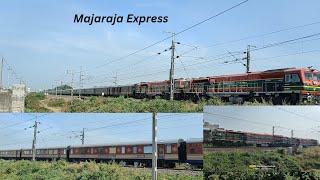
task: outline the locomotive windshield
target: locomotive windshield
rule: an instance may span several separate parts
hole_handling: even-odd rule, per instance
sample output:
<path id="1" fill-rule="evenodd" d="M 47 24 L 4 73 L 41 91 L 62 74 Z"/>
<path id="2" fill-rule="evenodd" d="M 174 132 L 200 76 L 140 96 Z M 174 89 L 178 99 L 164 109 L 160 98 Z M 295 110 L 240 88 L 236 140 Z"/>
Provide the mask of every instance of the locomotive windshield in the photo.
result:
<path id="1" fill-rule="evenodd" d="M 308 72 L 309 73 L 305 73 L 305 78 L 308 80 L 313 80 L 313 74 Z"/>

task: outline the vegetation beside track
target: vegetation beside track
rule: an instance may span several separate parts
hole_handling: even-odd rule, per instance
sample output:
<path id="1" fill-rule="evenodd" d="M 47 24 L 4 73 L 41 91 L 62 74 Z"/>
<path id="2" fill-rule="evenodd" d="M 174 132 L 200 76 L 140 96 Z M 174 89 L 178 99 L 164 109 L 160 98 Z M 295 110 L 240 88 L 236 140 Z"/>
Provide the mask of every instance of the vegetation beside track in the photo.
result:
<path id="1" fill-rule="evenodd" d="M 161 112 L 202 112 L 204 105 L 224 105 L 226 104 L 217 98 L 213 98 L 208 100 L 204 100 L 197 103 L 190 101 L 171 101 L 163 99 L 138 99 L 119 97 L 86 97 L 83 99 L 74 98 L 73 100 L 69 97 L 50 97 L 40 93 L 32 93 L 27 96 L 26 101 L 26 112 L 92 112 L 124 112 L 128 113 L 141 112 L 150 112 L 154 110 Z"/>
<path id="2" fill-rule="evenodd" d="M 230 152 L 212 152 L 204 154 L 204 176 L 208 179 L 280 179 L 320 179 L 320 147 L 307 148 L 300 154 L 292 156 L 286 155 L 283 151 L 249 152 L 238 151 Z M 255 168 L 251 165 L 262 166 L 269 166 L 269 168 Z"/>
<path id="3" fill-rule="evenodd" d="M 49 112 L 49 109 L 46 108 L 41 105 L 41 101 L 45 99 L 47 97 L 44 94 L 40 93 L 30 93 L 26 96 L 25 101 L 25 112 Z"/>
<path id="4" fill-rule="evenodd" d="M 59 97 L 51 96 L 46 96 L 42 93 L 30 93 L 26 98 L 26 112 L 102 112 L 113 112 L 111 113 L 122 112 L 131 113 L 138 112 L 149 112 L 155 110 L 159 112 L 167 112 L 169 113 L 174 112 L 178 113 L 189 112 L 202 112 L 205 105 L 232 105 L 228 102 L 225 102 L 218 98 L 204 99 L 196 103 L 191 101 L 181 100 L 170 101 L 165 99 L 139 99 L 120 97 L 99 97 L 95 96 L 89 97 L 83 97 L 83 99 L 79 99 L 75 96 L 73 99 L 69 96 L 57 96 Z M 244 102 L 243 105 L 256 106 L 270 106 L 274 104 L 270 101 L 267 101 L 263 99 L 257 100 L 255 100 Z M 286 103 L 284 102 L 281 104 L 286 105 Z"/>
<path id="5" fill-rule="evenodd" d="M 151 179 L 151 173 L 137 169 L 130 169 L 121 167 L 116 164 L 99 164 L 92 162 L 72 163 L 68 163 L 64 161 L 50 162 L 42 162 L 20 161 L 8 161 L 0 160 L 0 179 L 22 179 L 26 180 L 37 179 L 58 179 L 91 180 L 100 179 L 131 180 L 131 179 L 138 180 L 147 180 Z M 189 180 L 194 179 L 203 179 L 202 174 L 193 176 L 187 175 L 183 173 L 179 174 L 172 174 L 164 172 L 158 172 L 158 179 L 174 180 L 178 179 L 182 180 L 183 179 Z"/>

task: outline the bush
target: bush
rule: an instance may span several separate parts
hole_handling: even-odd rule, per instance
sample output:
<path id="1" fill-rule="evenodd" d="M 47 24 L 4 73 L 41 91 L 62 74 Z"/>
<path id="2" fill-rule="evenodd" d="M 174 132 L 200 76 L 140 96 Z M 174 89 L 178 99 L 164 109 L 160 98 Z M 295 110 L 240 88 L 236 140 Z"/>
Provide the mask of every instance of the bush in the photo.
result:
<path id="1" fill-rule="evenodd" d="M 25 99 L 25 112 L 48 112 L 50 111 L 46 108 L 42 107 L 40 101 L 45 99 L 45 95 L 42 93 L 31 93 L 27 95 Z"/>
<path id="2" fill-rule="evenodd" d="M 308 169 L 303 169 L 300 165 L 299 160 L 295 157 L 277 153 L 278 152 L 212 152 L 204 155 L 204 176 L 209 179 L 288 179 L 292 178 L 311 179 L 316 179 L 320 178 L 319 171 L 312 170 Z M 273 166 L 276 168 L 264 169 L 255 169 L 248 167 L 251 165 L 256 165 Z"/>
<path id="3" fill-rule="evenodd" d="M 52 163 L 44 162 L 18 161 L 8 161 L 0 160 L 0 179 L 25 179 L 29 180 L 36 179 L 59 179 L 63 180 L 66 179 L 83 180 L 108 179 L 112 180 L 115 179 L 124 180 L 128 179 L 147 180 L 151 179 L 151 174 L 146 171 L 142 171 L 138 169 L 127 169 L 123 168 L 116 164 L 99 164 L 92 162 L 70 163 L 64 161 L 50 162 Z M 164 173 L 159 175 L 159 179 L 203 179 L 203 177 L 201 176 L 173 175 Z"/>
<path id="4" fill-rule="evenodd" d="M 64 99 L 62 98 L 59 98 L 55 99 L 50 99 L 48 103 L 48 106 L 53 107 L 61 107 L 65 105 L 66 103 Z"/>

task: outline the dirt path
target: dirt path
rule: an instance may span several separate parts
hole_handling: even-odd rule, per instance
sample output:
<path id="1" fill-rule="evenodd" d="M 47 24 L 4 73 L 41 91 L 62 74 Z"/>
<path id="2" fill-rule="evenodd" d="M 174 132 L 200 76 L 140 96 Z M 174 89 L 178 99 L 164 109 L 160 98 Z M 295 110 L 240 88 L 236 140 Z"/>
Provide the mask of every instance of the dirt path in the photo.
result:
<path id="1" fill-rule="evenodd" d="M 55 113 L 62 112 L 62 107 L 51 107 L 47 105 L 50 100 L 51 99 L 44 99 L 46 100 L 41 100 L 40 102 L 40 106 L 45 108 L 49 110 L 51 112 Z"/>

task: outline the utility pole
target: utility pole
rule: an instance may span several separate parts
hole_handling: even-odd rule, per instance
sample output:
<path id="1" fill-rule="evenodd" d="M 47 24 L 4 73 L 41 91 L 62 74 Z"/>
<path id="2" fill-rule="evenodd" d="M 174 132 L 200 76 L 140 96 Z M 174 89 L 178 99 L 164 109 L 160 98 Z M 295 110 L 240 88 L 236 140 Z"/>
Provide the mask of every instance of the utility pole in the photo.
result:
<path id="1" fill-rule="evenodd" d="M 169 77 L 170 85 L 170 100 L 172 101 L 174 98 L 174 88 L 175 90 L 174 85 L 174 66 L 175 54 L 174 56 L 175 50 L 175 34 L 173 31 L 172 35 L 172 39 L 171 52 L 171 64 Z"/>
<path id="2" fill-rule="evenodd" d="M 63 81 L 61 81 L 60 84 L 60 98 L 62 95 L 62 91 Z"/>
<path id="3" fill-rule="evenodd" d="M 272 126 L 272 136 L 276 135 L 275 134 L 275 126 Z"/>
<path id="4" fill-rule="evenodd" d="M 246 60 L 246 65 L 245 63 L 246 69 L 246 73 L 250 73 L 251 72 L 250 69 L 251 55 L 250 56 L 251 51 L 251 47 L 255 47 L 257 46 L 247 45 L 247 51 L 243 53 L 247 54 L 246 55 L 246 57 L 242 59 L 245 60 Z"/>
<path id="5" fill-rule="evenodd" d="M 116 87 L 118 85 L 117 80 L 118 82 L 117 71 L 115 75 L 113 78 L 114 78 L 114 82 L 113 82 Z"/>
<path id="6" fill-rule="evenodd" d="M 81 97 L 81 93 L 82 83 L 83 77 L 82 70 L 82 66 L 80 66 L 79 80 L 79 100 Z"/>
<path id="7" fill-rule="evenodd" d="M 292 145 L 294 141 L 293 140 L 293 128 L 291 131 L 291 140 L 290 138 L 291 142 L 291 146 Z"/>
<path id="8" fill-rule="evenodd" d="M 152 117 L 152 145 L 153 149 L 152 162 L 152 180 L 157 180 L 157 158 L 158 160 L 157 155 L 158 155 L 157 150 L 157 125 L 156 112 L 153 112 Z"/>
<path id="9" fill-rule="evenodd" d="M 55 96 L 57 99 L 58 91 L 58 87 L 57 89 L 58 85 L 58 80 L 55 80 Z"/>
<path id="10" fill-rule="evenodd" d="M 84 145 L 85 135 L 84 130 L 85 132 L 85 128 L 83 128 L 82 133 L 80 136 L 81 138 L 82 145 Z"/>
<path id="11" fill-rule="evenodd" d="M 73 100 L 73 90 L 74 76 L 75 75 L 74 71 L 70 70 L 67 70 L 67 74 L 70 74 L 71 76 L 71 86 L 70 84 L 71 88 L 71 97 Z"/>
<path id="12" fill-rule="evenodd" d="M 32 161 L 35 161 L 36 151 L 36 146 L 37 132 L 38 134 L 37 127 L 39 123 L 40 125 L 40 122 L 37 122 L 37 115 L 36 117 L 35 123 L 32 127 L 34 128 L 34 135 L 32 145 Z"/>
<path id="13" fill-rule="evenodd" d="M 4 59 L 2 56 L 1 63 L 0 76 L 0 90 L 3 89 L 3 69 L 4 63 Z"/>

